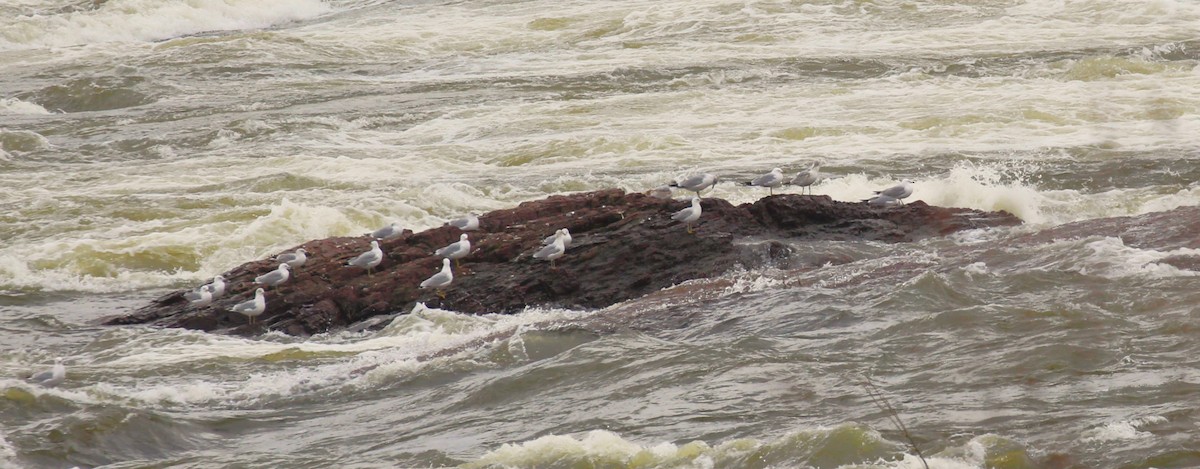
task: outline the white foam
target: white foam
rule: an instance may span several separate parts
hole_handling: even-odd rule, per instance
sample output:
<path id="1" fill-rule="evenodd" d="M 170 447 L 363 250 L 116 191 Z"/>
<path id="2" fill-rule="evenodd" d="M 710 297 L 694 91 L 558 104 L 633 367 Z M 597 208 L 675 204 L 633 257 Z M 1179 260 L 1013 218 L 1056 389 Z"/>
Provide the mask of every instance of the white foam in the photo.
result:
<path id="1" fill-rule="evenodd" d="M 821 439 L 832 438 L 862 438 L 871 443 L 855 442 L 854 447 L 870 452 L 864 445 L 900 449 L 902 445 L 884 440 L 876 431 L 848 424 L 827 428 L 823 427 L 793 431 L 777 439 L 766 441 L 749 438 L 735 439 L 719 443 L 693 441 L 682 445 L 671 443 L 645 444 L 631 441 L 615 433 L 604 430 L 592 430 L 577 436 L 567 435 L 548 435 L 520 443 L 506 443 L 464 466 L 470 468 L 495 467 L 539 467 L 573 461 L 585 461 L 590 465 L 621 467 L 669 467 L 709 469 L 744 462 L 746 457 L 760 457 L 753 462 L 764 463 L 769 467 L 791 467 L 802 462 L 787 457 L 796 449 L 823 444 Z M 916 456 L 905 453 L 902 458 L 859 463 L 853 467 L 888 469 L 916 469 L 926 467 L 937 469 L 976 469 L 989 466 L 989 450 L 998 449 L 1006 455 L 1011 451 L 1023 449 L 1008 440 L 990 435 L 974 437 L 962 447 L 948 449 L 937 456 L 926 456 L 924 462 Z M 844 440 L 831 445 L 850 444 Z"/>
<path id="2" fill-rule="evenodd" d="M 41 115 L 50 114 L 50 112 L 40 105 L 15 98 L 2 98 L 0 101 L 0 114 L 16 114 Z"/>
<path id="3" fill-rule="evenodd" d="M 95 9 L 53 14 L 42 14 L 5 19 L 0 24 L 0 50 L 66 46 L 115 42 L 147 42 L 211 31 L 259 29 L 287 22 L 311 18 L 330 12 L 329 5 L 317 0 L 200 0 L 185 2 L 165 0 L 108 0 Z"/>
<path id="4" fill-rule="evenodd" d="M 8 442 L 2 429 L 0 429 L 0 464 L 7 466 L 9 465 L 16 466 L 16 451 L 10 442 Z"/>
<path id="5" fill-rule="evenodd" d="M 216 404 L 239 407 L 267 400 L 303 395 L 320 390 L 357 389 L 385 386 L 432 366 L 474 359 L 485 352 L 492 340 L 503 340 L 549 322 L 578 319 L 589 314 L 564 310 L 531 309 L 514 315 L 472 315 L 419 307 L 409 314 L 399 316 L 378 333 L 362 334 L 346 332 L 300 340 L 282 335 L 259 340 L 178 330 L 133 329 L 126 340 L 106 350 L 91 366 L 102 367 L 109 374 L 140 374 L 148 370 L 190 370 L 198 363 L 229 361 L 254 363 L 256 371 L 243 378 L 234 377 L 221 381 L 177 381 L 170 378 L 141 378 L 134 384 L 125 384 L 126 378 L 86 386 L 105 399 L 132 399 L 152 405 L 166 406 Z M 260 365 L 264 362 L 283 361 L 287 366 Z M 478 366 L 486 366 L 487 360 L 477 360 Z"/>
<path id="6" fill-rule="evenodd" d="M 1189 270 L 1183 270 L 1171 265 L 1158 262 L 1172 256 L 1200 256 L 1200 249 L 1181 248 L 1167 251 L 1161 251 L 1150 249 L 1143 249 L 1127 246 L 1122 239 L 1115 237 L 1107 237 L 1097 240 L 1086 241 L 1086 248 L 1090 250 L 1091 254 L 1066 265 L 1075 267 L 1082 273 L 1088 275 L 1098 275 L 1108 278 L 1139 277 L 1160 278 L 1200 276 L 1200 272 Z"/>
<path id="7" fill-rule="evenodd" d="M 1156 416 L 1150 416 L 1112 422 L 1084 431 L 1080 441 L 1086 443 L 1102 443 L 1146 439 L 1154 437 L 1152 433 L 1139 430 L 1139 428 L 1150 424 L 1163 423 L 1167 421 L 1166 417 Z"/>

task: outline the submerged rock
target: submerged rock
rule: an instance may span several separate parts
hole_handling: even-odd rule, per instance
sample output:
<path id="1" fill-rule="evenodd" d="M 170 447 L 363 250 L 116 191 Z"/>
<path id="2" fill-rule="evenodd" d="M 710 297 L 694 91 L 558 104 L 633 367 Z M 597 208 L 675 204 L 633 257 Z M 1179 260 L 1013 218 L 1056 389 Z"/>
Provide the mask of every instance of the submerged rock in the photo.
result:
<path id="1" fill-rule="evenodd" d="M 480 216 L 479 229 L 468 233 L 473 250 L 453 271 L 454 282 L 444 289 L 445 299 L 435 291 L 419 289 L 420 283 L 440 269 L 443 261 L 432 252 L 460 239 L 463 230 L 449 225 L 379 241 L 385 258 L 370 274 L 361 268 L 347 267 L 346 261 L 369 249 L 370 237 L 342 237 L 311 241 L 301 246 L 309 254 L 307 264 L 294 270 L 286 283 L 267 289 L 267 307 L 254 326 L 227 308 L 254 295 L 254 278 L 277 267 L 278 262 L 268 259 L 250 262 L 225 273 L 228 294 L 209 306 L 195 307 L 184 298 L 185 289 L 165 295 L 131 314 L 106 320 L 105 324 L 143 324 L 248 334 L 270 329 L 300 336 L 339 329 L 375 316 L 407 311 L 416 302 L 467 313 L 512 313 L 528 306 L 601 308 L 692 279 L 713 277 L 737 266 L 751 268 L 788 256 L 791 248 L 774 240 L 820 241 L 857 240 L 903 242 L 970 229 L 1020 224 L 1021 220 L 1006 212 L 985 212 L 969 209 L 933 207 L 918 201 L 894 208 L 834 201 L 827 196 L 776 195 L 738 206 L 717 198 L 704 199 L 695 234 L 687 234 L 684 224 L 671 220 L 671 214 L 691 204 L 689 200 L 666 200 L 615 189 L 545 198 Z M 567 227 L 574 238 L 564 256 L 551 263 L 532 258 L 547 236 Z"/>

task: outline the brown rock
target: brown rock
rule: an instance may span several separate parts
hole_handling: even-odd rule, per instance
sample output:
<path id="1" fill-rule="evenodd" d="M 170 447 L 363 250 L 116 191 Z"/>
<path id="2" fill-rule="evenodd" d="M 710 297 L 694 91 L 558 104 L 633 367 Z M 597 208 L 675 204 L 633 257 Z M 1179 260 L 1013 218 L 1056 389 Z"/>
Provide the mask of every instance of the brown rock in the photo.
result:
<path id="1" fill-rule="evenodd" d="M 669 216 L 690 204 L 690 200 L 662 200 L 613 189 L 546 198 L 480 216 L 480 230 L 468 232 L 473 250 L 454 271 L 454 283 L 445 289 L 446 298 L 417 286 L 441 268 L 441 260 L 432 255 L 434 250 L 458 240 L 460 229 L 444 226 L 380 242 L 385 258 L 370 274 L 345 262 L 369 248 L 369 237 L 338 237 L 304 243 L 309 259 L 283 286 L 267 288 L 267 309 L 251 327 L 246 318 L 226 309 L 254 294 L 253 278 L 277 266 L 271 259 L 250 262 L 226 273 L 227 295 L 204 308 L 191 307 L 178 291 L 159 298 L 131 314 L 107 320 L 106 324 L 148 324 L 244 334 L 258 333 L 268 328 L 298 335 L 335 330 L 375 316 L 407 312 L 415 302 L 468 313 L 512 313 L 531 305 L 598 309 L 691 279 L 712 277 L 740 265 L 748 268 L 787 257 L 791 249 L 776 239 L 909 241 L 969 229 L 1020 224 L 1020 220 L 1006 212 L 990 213 L 967 209 L 932 207 L 919 201 L 901 207 L 877 208 L 861 203 L 836 202 L 826 196 L 776 195 L 738 206 L 713 197 L 702 201 L 703 213 L 692 235 Z M 545 238 L 564 226 L 571 231 L 574 241 L 555 267 L 531 257 Z M 766 243 L 738 243 L 745 239 L 763 239 Z"/>

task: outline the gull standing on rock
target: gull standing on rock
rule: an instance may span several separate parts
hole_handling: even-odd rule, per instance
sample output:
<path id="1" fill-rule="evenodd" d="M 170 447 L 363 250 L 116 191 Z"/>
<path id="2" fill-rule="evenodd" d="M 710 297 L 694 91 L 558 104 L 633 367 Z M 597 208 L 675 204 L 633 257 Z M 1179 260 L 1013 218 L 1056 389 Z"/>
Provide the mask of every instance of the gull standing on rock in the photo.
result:
<path id="1" fill-rule="evenodd" d="M 704 190 L 714 187 L 719 178 L 711 173 L 703 173 L 690 175 L 683 179 L 669 184 L 670 187 L 678 187 L 695 192 L 697 196 Z"/>
<path id="2" fill-rule="evenodd" d="M 695 232 L 691 224 L 701 217 L 702 210 L 699 197 L 694 196 L 691 201 L 691 206 L 680 210 L 674 213 L 671 218 L 677 221 L 684 222 L 687 226 L 687 232 L 690 234 Z"/>
<path id="3" fill-rule="evenodd" d="M 289 267 L 294 268 L 302 266 L 307 262 L 307 253 L 304 248 L 300 248 L 293 252 L 280 254 L 275 259 L 276 261 L 286 263 Z"/>
<path id="4" fill-rule="evenodd" d="M 210 285 L 203 285 L 195 298 L 187 298 L 192 306 L 203 307 L 212 303 L 213 299 Z M 190 296 L 191 292 L 190 293 L 184 297 Z"/>
<path id="5" fill-rule="evenodd" d="M 254 283 L 275 287 L 287 281 L 290 277 L 290 266 L 286 263 L 281 263 L 277 269 L 268 273 L 259 276 L 254 279 Z"/>
<path id="6" fill-rule="evenodd" d="M 564 242 L 564 235 L 562 230 L 556 232 L 555 237 L 552 243 L 544 247 L 533 255 L 532 258 L 548 260 L 551 262 L 551 268 L 555 270 L 555 259 L 562 257 L 566 249 Z"/>
<path id="7" fill-rule="evenodd" d="M 445 299 L 445 294 L 442 288 L 451 284 L 454 277 L 450 265 L 450 259 L 444 258 L 441 270 L 425 280 L 420 284 L 420 289 L 430 288 L 434 288 L 440 298 Z"/>
<path id="8" fill-rule="evenodd" d="M 895 198 L 901 205 L 905 205 L 902 199 L 909 197 L 914 191 L 913 181 L 909 180 L 903 180 L 899 184 L 880 191 L 876 191 L 877 195 Z"/>
<path id="9" fill-rule="evenodd" d="M 811 186 L 820 180 L 819 167 L 820 169 L 820 162 L 814 162 L 809 169 L 800 172 L 791 180 L 791 184 L 802 188 L 802 194 L 804 189 L 807 189 L 811 196 Z"/>
<path id="10" fill-rule="evenodd" d="M 347 266 L 351 266 L 365 268 L 370 276 L 373 268 L 380 264 L 383 258 L 383 254 L 379 246 L 379 240 L 372 240 L 370 244 L 371 246 L 370 250 L 362 253 L 347 262 Z"/>
<path id="11" fill-rule="evenodd" d="M 33 384 L 37 384 L 46 387 L 54 387 L 65 381 L 66 371 L 62 357 L 55 358 L 55 363 L 51 369 L 34 374 L 28 377 L 27 381 Z"/>
<path id="12" fill-rule="evenodd" d="M 782 186 L 784 181 L 784 177 L 780 168 L 775 168 L 770 172 L 760 176 L 751 181 L 748 185 L 767 187 L 771 195 L 773 195 L 773 189 Z"/>
<path id="13" fill-rule="evenodd" d="M 370 236 L 376 239 L 383 240 L 389 240 L 398 237 L 403 233 L 403 229 L 398 222 L 394 222 L 389 225 L 378 229 L 371 233 Z"/>
<path id="14" fill-rule="evenodd" d="M 231 311 L 245 315 L 249 318 L 249 324 L 253 324 L 255 318 L 263 313 L 266 307 L 266 303 L 263 288 L 257 288 L 255 292 L 254 298 L 235 305 L 231 308 Z"/>
<path id="15" fill-rule="evenodd" d="M 448 259 L 453 259 L 455 262 L 455 267 L 460 267 L 459 263 L 459 259 L 468 255 L 471 250 L 471 244 L 468 238 L 468 234 L 462 233 L 459 241 L 441 248 L 435 251 L 434 255 Z"/>
<path id="16" fill-rule="evenodd" d="M 208 287 L 212 299 L 216 299 L 224 295 L 225 289 L 225 279 L 219 275 L 213 278 L 212 282 L 208 283 L 193 291 L 184 294 L 184 298 L 190 302 L 193 302 L 201 297 L 201 291 L 204 287 Z"/>
<path id="17" fill-rule="evenodd" d="M 469 214 L 464 217 L 450 221 L 448 224 L 464 231 L 473 231 L 479 229 L 479 220 L 477 216 L 473 214 Z"/>
<path id="18" fill-rule="evenodd" d="M 557 237 L 561 235 L 563 242 L 564 250 L 570 247 L 571 243 L 573 239 L 568 229 L 563 227 L 562 229 L 556 231 L 555 234 L 547 237 L 543 241 L 543 245 L 549 245 L 553 243 Z"/>
<path id="19" fill-rule="evenodd" d="M 218 275 L 213 277 L 213 281 L 209 284 L 211 293 L 214 300 L 224 296 L 226 288 L 225 279 L 223 276 Z"/>

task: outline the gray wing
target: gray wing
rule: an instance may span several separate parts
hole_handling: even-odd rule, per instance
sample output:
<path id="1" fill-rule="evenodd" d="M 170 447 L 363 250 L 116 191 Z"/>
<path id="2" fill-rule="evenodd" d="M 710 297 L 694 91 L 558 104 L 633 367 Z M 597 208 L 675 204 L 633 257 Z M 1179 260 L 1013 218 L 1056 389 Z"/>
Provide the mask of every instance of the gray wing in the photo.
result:
<path id="1" fill-rule="evenodd" d="M 184 293 L 184 298 L 189 301 L 193 301 L 198 300 L 202 297 L 199 291 L 194 290 Z"/>
<path id="2" fill-rule="evenodd" d="M 365 267 L 371 263 L 375 262 L 377 258 L 374 254 L 374 251 L 368 251 L 363 253 L 351 260 L 348 264 L 359 267 Z"/>
<path id="3" fill-rule="evenodd" d="M 803 186 L 807 186 L 815 183 L 816 179 L 812 174 L 810 170 L 806 170 L 797 174 L 797 176 L 790 182 L 794 185 Z"/>
<path id="4" fill-rule="evenodd" d="M 283 273 L 277 270 L 255 278 L 256 283 L 275 284 L 284 281 Z"/>
<path id="5" fill-rule="evenodd" d="M 686 189 L 693 190 L 699 188 L 705 184 L 706 174 L 696 174 L 688 177 L 679 183 L 678 186 Z"/>
<path id="6" fill-rule="evenodd" d="M 286 253 L 280 255 L 276 257 L 276 261 L 283 263 L 289 263 L 297 260 L 298 256 L 294 253 Z"/>
<path id="7" fill-rule="evenodd" d="M 53 376 L 53 370 L 47 370 L 31 375 L 28 379 L 28 381 L 37 384 L 41 384 L 50 380 Z"/>
<path id="8" fill-rule="evenodd" d="M 449 283 L 451 279 L 450 276 L 442 272 L 439 272 L 422 282 L 420 286 L 423 288 L 432 287 L 438 287 L 443 286 Z"/>
<path id="9" fill-rule="evenodd" d="M 457 242 L 439 249 L 435 251 L 435 255 L 443 257 L 449 257 L 462 251 L 462 246 L 460 242 Z"/>
<path id="10" fill-rule="evenodd" d="M 255 302 L 253 299 L 251 300 L 236 304 L 232 309 L 232 311 L 240 313 L 250 312 L 255 310 Z"/>
<path id="11" fill-rule="evenodd" d="M 776 174 L 772 172 L 758 177 L 753 180 L 751 184 L 757 186 L 769 186 L 775 184 L 777 184 L 779 180 L 776 176 Z"/>
<path id="12" fill-rule="evenodd" d="M 556 244 L 552 244 L 544 247 L 534 254 L 533 253 L 533 257 L 539 259 L 546 258 L 549 256 L 563 252 Z"/>
<path id="13" fill-rule="evenodd" d="M 890 197 L 898 197 L 904 193 L 904 189 L 903 185 L 896 185 L 883 190 L 877 192 L 877 194 Z"/>
<path id="14" fill-rule="evenodd" d="M 693 211 L 693 208 L 689 206 L 676 212 L 672 215 L 672 219 L 677 221 L 681 221 L 691 216 Z"/>

